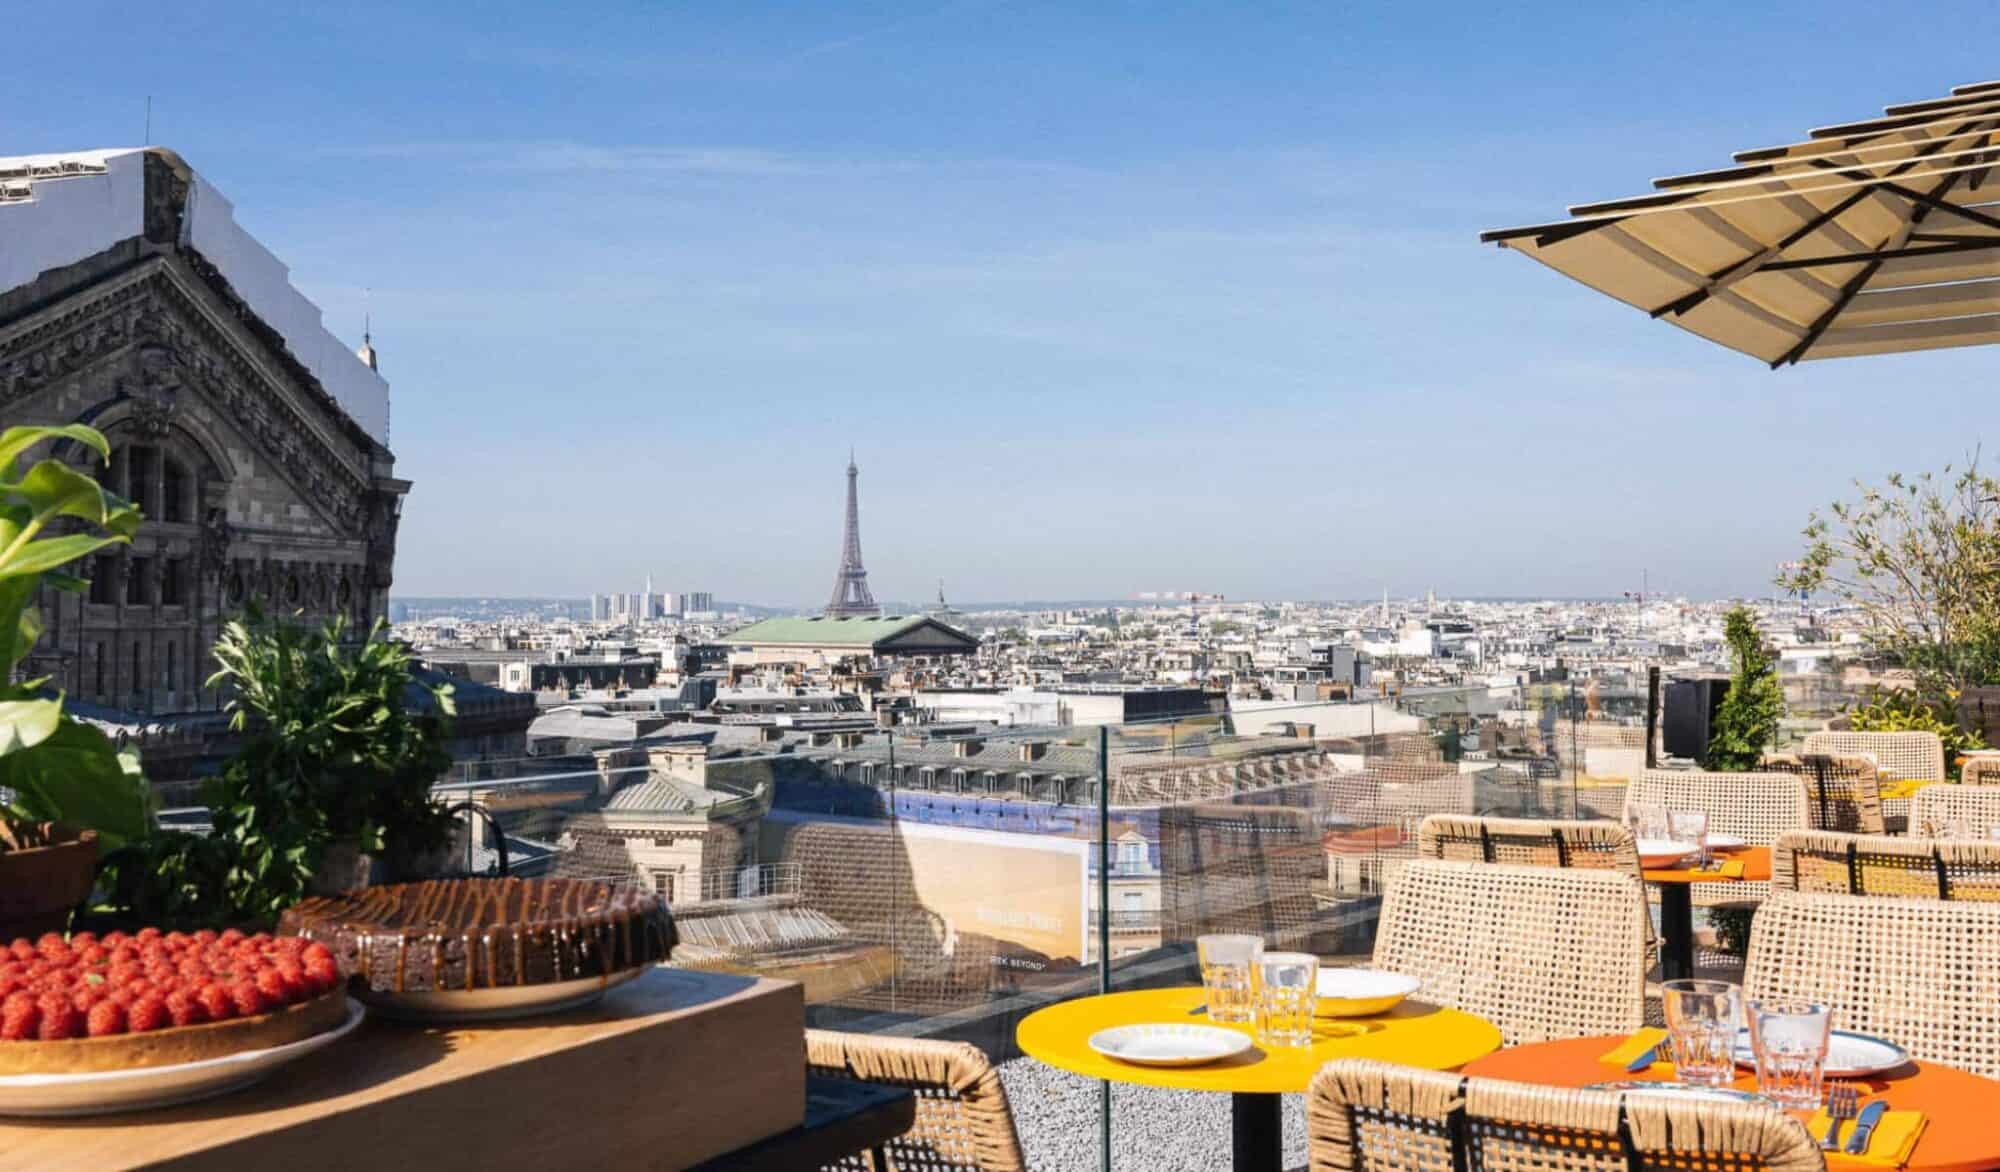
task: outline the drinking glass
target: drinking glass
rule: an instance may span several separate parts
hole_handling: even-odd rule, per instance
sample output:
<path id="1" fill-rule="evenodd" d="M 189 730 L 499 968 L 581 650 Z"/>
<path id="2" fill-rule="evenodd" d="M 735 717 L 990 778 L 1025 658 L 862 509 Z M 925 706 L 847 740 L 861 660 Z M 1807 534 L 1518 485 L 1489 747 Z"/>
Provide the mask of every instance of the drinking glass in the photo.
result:
<path id="1" fill-rule="evenodd" d="M 1760 1093 L 1787 1109 L 1814 1110 L 1821 1106 L 1824 1067 L 1831 1029 L 1831 1012 L 1827 1005 L 1799 1000 L 1771 999 L 1749 1001 L 1748 1014 Z"/>
<path id="2" fill-rule="evenodd" d="M 1256 1033 L 1258 1040 L 1268 1045 L 1303 1048 L 1311 1046 L 1319 962 L 1317 956 L 1306 953 L 1275 952 L 1264 954 L 1260 968 L 1260 986 L 1257 993 L 1258 1011 Z"/>
<path id="3" fill-rule="evenodd" d="M 1665 981 L 1661 987 L 1672 1057 L 1680 1081 L 1709 1086 L 1727 1086 L 1735 1076 L 1733 1052 L 1738 1030 L 1738 986 L 1727 982 L 1693 979 Z"/>
<path id="4" fill-rule="evenodd" d="M 1197 948 L 1209 1019 L 1221 1023 L 1247 1023 L 1253 1020 L 1258 966 L 1263 956 L 1263 941 L 1259 936 L 1244 934 L 1212 934 L 1198 937 Z"/>
<path id="5" fill-rule="evenodd" d="M 1704 811 L 1673 810 L 1666 814 L 1668 837 L 1678 848 L 1685 847 L 1690 853 L 1699 852 L 1701 864 L 1706 865 L 1709 860 L 1706 837 L 1708 817 Z"/>
<path id="6" fill-rule="evenodd" d="M 1660 840 L 1668 837 L 1667 810 L 1659 805 L 1632 805 L 1627 812 L 1627 821 L 1635 840 Z"/>

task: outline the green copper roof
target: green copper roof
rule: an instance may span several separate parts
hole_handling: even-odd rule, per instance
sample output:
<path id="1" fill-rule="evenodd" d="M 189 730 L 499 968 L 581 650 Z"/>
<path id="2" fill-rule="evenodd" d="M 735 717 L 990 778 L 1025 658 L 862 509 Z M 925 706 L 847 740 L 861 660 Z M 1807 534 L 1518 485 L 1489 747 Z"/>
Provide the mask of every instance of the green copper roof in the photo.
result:
<path id="1" fill-rule="evenodd" d="M 880 618 L 778 618 L 763 620 L 728 635 L 725 641 L 732 644 L 815 645 L 864 647 L 873 646 L 928 624 L 968 642 L 974 642 L 969 636 L 923 615 L 893 615 Z"/>

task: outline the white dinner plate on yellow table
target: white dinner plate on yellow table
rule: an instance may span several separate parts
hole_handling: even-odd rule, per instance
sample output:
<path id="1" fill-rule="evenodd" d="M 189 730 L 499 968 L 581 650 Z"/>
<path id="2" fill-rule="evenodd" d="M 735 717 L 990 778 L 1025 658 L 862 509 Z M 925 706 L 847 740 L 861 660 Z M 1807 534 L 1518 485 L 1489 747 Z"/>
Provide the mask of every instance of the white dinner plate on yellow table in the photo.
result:
<path id="1" fill-rule="evenodd" d="M 1188 1024 L 1139 1024 L 1103 1029 L 1091 1035 L 1087 1042 L 1091 1049 L 1108 1058 L 1137 1065 L 1163 1067 L 1182 1067 L 1203 1065 L 1235 1056 L 1252 1048 L 1252 1039 L 1245 1033 L 1220 1027 Z"/>
<path id="2" fill-rule="evenodd" d="M 1316 1014 L 1333 1017 L 1366 1017 L 1388 1012 L 1417 990 L 1422 984 L 1416 978 L 1394 972 L 1358 967 L 1354 968 L 1322 968 L 1318 973 Z"/>

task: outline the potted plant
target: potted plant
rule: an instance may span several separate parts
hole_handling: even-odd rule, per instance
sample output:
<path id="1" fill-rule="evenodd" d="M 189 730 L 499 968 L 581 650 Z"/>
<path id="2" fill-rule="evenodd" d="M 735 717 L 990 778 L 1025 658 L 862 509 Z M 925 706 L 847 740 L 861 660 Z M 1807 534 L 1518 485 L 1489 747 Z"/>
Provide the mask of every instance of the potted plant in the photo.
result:
<path id="1" fill-rule="evenodd" d="M 404 646 L 387 640 L 380 620 L 365 638 L 355 639 L 343 618 L 312 629 L 253 611 L 226 625 L 214 649 L 219 668 L 208 686 L 229 688 L 232 725 L 245 739 L 241 750 L 211 787 L 212 838 L 229 852 L 225 901 L 241 920 L 268 920 L 309 892 L 356 886 L 375 873 L 408 878 L 443 856 L 454 818 L 430 799 L 430 787 L 449 766 L 446 720 L 455 713 L 449 684 L 425 685 L 414 676 L 415 657 Z"/>
<path id="2" fill-rule="evenodd" d="M 14 679 L 43 629 L 33 601 L 40 585 L 75 591 L 86 584 L 62 568 L 106 546 L 129 541 L 141 522 L 138 510 L 59 460 L 45 457 L 20 471 L 21 459 L 38 444 L 68 439 L 109 458 L 109 444 L 95 429 L 73 424 L 65 427 L 13 427 L 0 432 L 0 668 L 0 844 L 0 938 L 59 928 L 91 889 L 100 847 L 111 851 L 146 834 L 150 821 L 149 796 L 133 753 L 120 753 L 102 731 L 65 713 L 62 694 L 49 695 L 46 679 Z"/>

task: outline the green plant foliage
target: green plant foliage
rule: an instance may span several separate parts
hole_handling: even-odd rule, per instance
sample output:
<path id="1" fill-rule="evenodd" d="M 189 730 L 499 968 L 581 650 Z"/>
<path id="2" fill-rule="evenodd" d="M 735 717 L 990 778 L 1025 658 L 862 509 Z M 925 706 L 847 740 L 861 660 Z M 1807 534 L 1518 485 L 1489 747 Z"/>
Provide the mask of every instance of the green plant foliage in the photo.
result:
<path id="1" fill-rule="evenodd" d="M 342 618 L 315 629 L 268 619 L 255 609 L 226 625 L 214 649 L 219 667 L 208 686 L 229 688 L 232 727 L 244 737 L 243 748 L 209 789 L 214 840 L 227 846 L 229 862 L 221 894 L 233 921 L 268 921 L 303 895 L 329 844 L 351 841 L 396 863 L 437 850 L 446 843 L 452 818 L 429 800 L 429 787 L 450 767 L 447 720 L 455 713 L 449 684 L 426 688 L 414 681 L 414 658 L 404 646 L 385 640 L 380 620 L 365 639 L 354 639 Z M 192 883 L 212 876 L 206 862 L 186 848 L 177 861 Z M 412 712 L 410 702 L 427 694 L 428 707 Z"/>
<path id="2" fill-rule="evenodd" d="M 1704 768 L 1731 773 L 1754 770 L 1764 752 L 1773 742 L 1784 711 L 1784 702 L 1773 660 L 1756 629 L 1753 615 L 1747 608 L 1737 607 L 1725 615 L 1725 638 L 1731 650 L 1734 668 L 1729 689 L 1718 709 L 1710 734 Z"/>
<path id="3" fill-rule="evenodd" d="M 1740 958 L 1748 956 L 1750 935 L 1755 912 L 1753 907 L 1719 907 L 1710 909 L 1708 913 L 1710 923 L 1715 932 L 1717 949 L 1722 952 Z"/>
<path id="4" fill-rule="evenodd" d="M 1958 756 L 1964 752 L 1988 747 L 1979 732 L 1965 728 L 1959 722 L 1954 695 L 1942 700 L 1929 700 L 1912 691 L 1899 689 L 1882 689 L 1871 693 L 1867 700 L 1846 714 L 1850 729 L 1861 732 L 1921 731 L 1935 733 L 1943 743 L 1948 778 L 1959 780 Z"/>
<path id="5" fill-rule="evenodd" d="M 1858 485 L 1858 498 L 1813 515 L 1804 531 L 1807 547 L 1796 571 L 1780 577 L 1779 584 L 1794 591 L 1826 591 L 1866 617 L 1873 643 L 1916 673 L 1919 692 L 1936 701 L 1970 686 L 2000 683 L 2000 481 L 1981 473 L 1977 452 L 1962 471 L 1948 466 L 1938 475 L 1890 476 L 1883 486 Z"/>
<path id="6" fill-rule="evenodd" d="M 111 850 L 146 833 L 150 816 L 149 795 L 134 754 L 120 752 L 101 732 L 66 715 L 62 697 L 44 694 L 45 679 L 12 682 L 43 628 L 33 600 L 40 585 L 73 591 L 84 583 L 58 569 L 101 548 L 130 541 L 142 521 L 136 507 L 103 490 L 96 481 L 51 457 L 19 470 L 20 459 L 38 444 L 68 439 L 108 459 L 110 446 L 101 434 L 80 424 L 61 427 L 11 427 L 0 433 L 0 682 L 0 753 L 0 785 L 16 795 L 3 813 L 24 820 L 57 821 L 97 830 L 102 843 Z"/>

